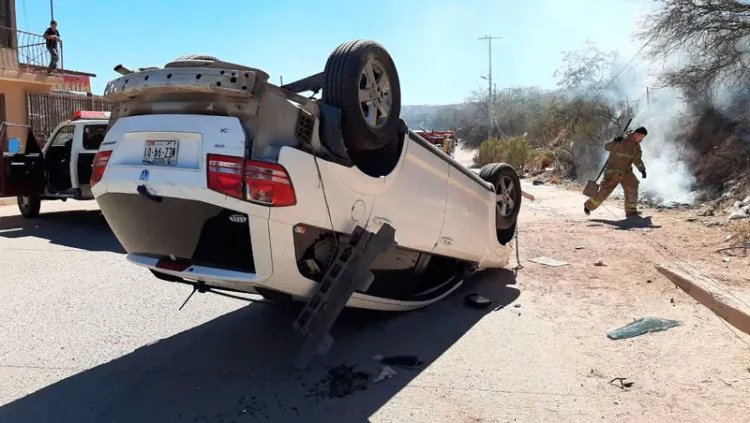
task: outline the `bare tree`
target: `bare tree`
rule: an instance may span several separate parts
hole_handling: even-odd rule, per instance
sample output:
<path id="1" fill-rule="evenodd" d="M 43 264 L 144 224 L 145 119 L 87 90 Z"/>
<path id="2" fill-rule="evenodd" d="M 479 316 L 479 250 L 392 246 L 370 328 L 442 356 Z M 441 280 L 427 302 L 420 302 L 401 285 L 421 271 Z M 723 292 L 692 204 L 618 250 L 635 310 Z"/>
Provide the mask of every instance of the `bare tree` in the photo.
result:
<path id="1" fill-rule="evenodd" d="M 554 72 L 554 76 L 558 78 L 557 86 L 564 92 L 578 95 L 589 96 L 600 91 L 606 87 L 608 83 L 617 83 L 610 79 L 617 56 L 615 51 L 603 52 L 593 40 L 587 40 L 582 48 L 563 52 L 561 67 Z"/>
<path id="2" fill-rule="evenodd" d="M 666 84 L 680 88 L 690 97 L 698 98 L 707 94 L 710 89 L 728 85 L 736 89 L 739 83 L 746 89 L 750 86 L 748 81 L 750 76 L 750 0 L 655 0 L 658 4 L 657 10 L 647 18 L 645 28 L 638 35 L 649 43 L 652 58 L 665 61 L 677 54 L 685 54 L 680 63 L 664 73 L 663 80 Z"/>

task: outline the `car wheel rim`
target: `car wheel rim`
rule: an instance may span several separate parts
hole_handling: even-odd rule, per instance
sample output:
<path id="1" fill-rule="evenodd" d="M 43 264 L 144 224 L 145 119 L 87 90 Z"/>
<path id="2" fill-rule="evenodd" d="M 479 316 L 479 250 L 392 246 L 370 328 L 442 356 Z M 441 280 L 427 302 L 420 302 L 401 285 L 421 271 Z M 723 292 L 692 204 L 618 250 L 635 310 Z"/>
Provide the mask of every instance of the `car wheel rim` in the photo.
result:
<path id="1" fill-rule="evenodd" d="M 501 177 L 497 187 L 497 196 L 498 200 L 496 204 L 497 218 L 508 218 L 512 216 L 516 207 L 515 200 L 515 193 L 516 187 L 513 179 L 508 176 Z"/>
<path id="2" fill-rule="evenodd" d="M 369 127 L 377 129 L 382 128 L 389 119 L 392 106 L 392 100 L 390 80 L 388 75 L 383 66 L 377 60 L 369 59 L 365 64 L 359 78 L 359 100 L 363 116 Z"/>

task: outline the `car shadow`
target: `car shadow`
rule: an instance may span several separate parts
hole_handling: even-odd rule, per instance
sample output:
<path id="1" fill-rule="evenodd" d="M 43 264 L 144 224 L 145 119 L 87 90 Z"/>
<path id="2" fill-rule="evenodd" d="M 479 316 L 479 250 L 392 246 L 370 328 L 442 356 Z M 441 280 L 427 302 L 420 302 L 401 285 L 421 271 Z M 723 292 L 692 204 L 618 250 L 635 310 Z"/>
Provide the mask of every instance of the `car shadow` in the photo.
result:
<path id="1" fill-rule="evenodd" d="M 227 314 L 194 328 L 136 350 L 131 353 L 62 380 L 0 407 L 0 421 L 53 423 L 58 422 L 167 422 L 200 421 L 223 422 L 260 420 L 285 422 L 298 421 L 366 421 L 485 316 L 501 306 L 510 304 L 520 296 L 511 270 L 483 272 L 468 279 L 463 287 L 441 302 L 425 309 L 402 314 L 387 314 L 347 310 L 332 331 L 334 343 L 327 355 L 316 357 L 305 372 L 297 370 L 292 363 L 302 339 L 290 329 L 295 316 L 290 307 L 251 305 Z M 378 383 L 372 382 L 383 366 L 371 358 L 375 355 L 416 355 L 427 364 L 417 371 L 394 367 L 396 376 Z M 483 310 L 464 306 L 464 295 L 478 293 L 493 300 L 493 304 Z"/>
<path id="2" fill-rule="evenodd" d="M 628 218 L 620 220 L 592 219 L 589 221 L 614 227 L 618 230 L 643 229 L 657 229 L 662 227 L 659 225 L 654 225 L 650 216 L 646 217 Z M 594 224 L 589 226 L 595 226 Z"/>
<path id="3" fill-rule="evenodd" d="M 118 253 L 125 253 L 124 249 L 114 235 L 101 212 L 97 210 L 79 210 L 42 213 L 38 217 L 30 219 L 20 215 L 0 216 L 0 237 L 11 239 L 30 237 L 45 239 L 53 244 L 92 251 L 106 251 Z"/>

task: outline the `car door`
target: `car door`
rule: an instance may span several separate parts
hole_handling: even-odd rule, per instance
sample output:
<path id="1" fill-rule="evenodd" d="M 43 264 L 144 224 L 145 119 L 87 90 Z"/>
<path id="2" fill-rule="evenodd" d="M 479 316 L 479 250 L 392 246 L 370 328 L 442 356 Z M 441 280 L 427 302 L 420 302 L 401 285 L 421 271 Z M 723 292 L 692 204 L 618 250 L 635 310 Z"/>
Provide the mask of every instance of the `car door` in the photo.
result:
<path id="1" fill-rule="evenodd" d="M 455 166 L 451 166 L 447 187 L 447 196 L 446 209 L 439 242 L 434 251 L 435 253 L 472 261 L 479 261 L 484 254 L 491 231 L 494 227 L 494 200 L 495 194 L 475 181 Z"/>
<path id="2" fill-rule="evenodd" d="M 446 186 L 449 174 L 450 164 L 436 153 L 437 149 L 433 146 L 420 144 L 407 135 L 405 141 L 405 156 L 395 170 L 385 178 L 384 185 L 381 192 L 376 195 L 367 227 L 369 231 L 376 232 L 383 223 L 387 223 L 395 228 L 397 242 L 400 247 L 422 251 L 433 251 L 441 231 L 446 204 Z"/>
<path id="3" fill-rule="evenodd" d="M 72 163 L 73 187 L 80 189 L 83 197 L 89 198 L 92 196 L 90 182 L 94 158 L 105 136 L 108 124 L 104 124 L 91 124 L 77 125 L 75 140 L 81 140 L 80 145 L 74 141 L 74 162 Z"/>
<path id="4" fill-rule="evenodd" d="M 43 195 L 46 178 L 44 157 L 32 131 L 28 127 L 26 141 L 23 152 L 13 153 L 3 150 L 0 165 L 0 197 L 27 196 Z M 0 132 L 5 133 L 6 126 L 4 122 L 0 126 Z"/>

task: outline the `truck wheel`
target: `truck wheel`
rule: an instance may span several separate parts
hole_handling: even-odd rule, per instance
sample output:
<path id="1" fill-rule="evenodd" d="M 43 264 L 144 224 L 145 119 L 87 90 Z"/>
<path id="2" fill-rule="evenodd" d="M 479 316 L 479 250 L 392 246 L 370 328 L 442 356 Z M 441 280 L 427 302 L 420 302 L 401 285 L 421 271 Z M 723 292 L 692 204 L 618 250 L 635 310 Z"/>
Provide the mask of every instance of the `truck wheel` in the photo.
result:
<path id="1" fill-rule="evenodd" d="M 342 116 L 342 132 L 347 149 L 358 151 L 373 150 L 383 147 L 394 139 L 400 124 L 401 98 L 399 78 L 394 62 L 387 50 L 378 43 L 371 40 L 357 40 L 344 43 L 338 46 L 329 57 L 325 66 L 325 83 L 323 89 L 322 101 L 340 109 Z"/>
<path id="2" fill-rule="evenodd" d="M 496 206 L 495 220 L 499 239 L 502 231 L 512 228 L 515 224 L 520 210 L 522 195 L 519 177 L 513 167 L 504 163 L 493 163 L 484 166 L 479 173 L 480 178 L 490 183 L 495 187 L 495 191 L 498 196 Z"/>
<path id="3" fill-rule="evenodd" d="M 19 209 L 23 217 L 28 218 L 33 218 L 38 216 L 40 211 L 41 203 L 41 199 L 36 196 L 18 196 L 17 201 Z"/>

